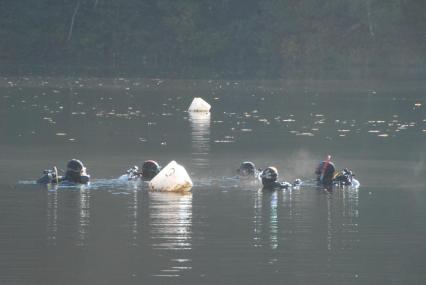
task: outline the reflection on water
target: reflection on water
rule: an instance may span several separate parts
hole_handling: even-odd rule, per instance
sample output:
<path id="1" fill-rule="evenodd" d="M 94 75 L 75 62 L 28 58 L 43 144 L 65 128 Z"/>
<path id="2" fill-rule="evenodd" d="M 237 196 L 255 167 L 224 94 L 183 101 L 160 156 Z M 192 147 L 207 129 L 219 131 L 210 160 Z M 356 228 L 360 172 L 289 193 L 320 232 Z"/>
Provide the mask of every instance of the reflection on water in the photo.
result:
<path id="1" fill-rule="evenodd" d="M 211 117 L 210 112 L 189 112 L 191 127 L 192 156 L 192 164 L 194 168 L 208 168 L 210 163 L 209 159 L 210 151 L 210 119 Z"/>
<path id="2" fill-rule="evenodd" d="M 132 244 L 133 246 L 137 246 L 138 230 L 138 213 L 139 201 L 138 197 L 139 191 L 136 190 L 130 193 L 132 199 L 129 199 L 129 203 L 128 207 L 129 211 L 130 227 L 132 239 Z"/>
<path id="3" fill-rule="evenodd" d="M 83 80 L 71 82 L 67 79 L 57 82 L 52 78 L 47 81 L 34 81 L 34 86 L 0 86 L 0 182 L 1 221 L 0 226 L 0 278 L 3 284 L 96 284 L 105 281 L 112 284 L 164 284 L 168 281 L 181 284 L 276 284 L 285 279 L 290 284 L 369 284 L 386 277 L 387 283 L 419 284 L 426 278 L 423 272 L 426 228 L 422 222 L 426 216 L 426 196 L 423 190 L 425 121 L 424 84 L 407 89 L 388 82 L 386 88 L 368 96 L 363 86 L 338 91 L 331 87 L 288 88 L 284 84 L 272 89 L 264 84 L 248 88 L 244 83 L 226 85 L 213 91 L 219 99 L 212 115 L 200 113 L 183 114 L 186 99 L 200 93 L 198 89 L 177 88 L 173 82 L 124 80 L 90 82 Z M 244 157 L 262 166 L 272 163 L 284 169 L 285 177 L 311 178 L 313 169 L 308 163 L 329 152 L 337 158 L 342 166 L 352 168 L 363 183 L 361 190 L 345 188 L 326 193 L 306 184 L 296 191 L 256 192 L 256 185 L 247 185 L 244 190 L 236 179 L 224 179 Z M 201 171 L 190 175 L 197 181 L 193 196 L 162 193 L 148 193 L 142 184 L 101 178 L 116 177 L 119 166 L 142 157 L 156 157 L 159 161 L 190 158 L 190 168 Z M 75 156 L 82 157 L 93 171 L 93 183 L 87 188 L 68 188 L 49 189 L 28 183 L 15 185 L 16 181 L 33 179 L 42 167 Z M 216 174 L 203 177 L 199 175 L 207 172 Z M 291 154 L 305 152 L 305 157 Z"/>
<path id="4" fill-rule="evenodd" d="M 336 189 L 331 193 L 326 193 L 327 223 L 327 250 L 331 251 L 340 248 L 349 249 L 353 248 L 355 244 L 359 242 L 359 239 L 354 239 L 353 236 L 357 236 L 359 229 L 358 230 L 359 208 L 359 202 L 358 189 L 347 187 Z"/>
<path id="5" fill-rule="evenodd" d="M 88 235 L 90 226 L 90 205 L 91 191 L 85 187 L 81 187 L 80 191 L 79 192 L 79 205 L 80 209 L 79 224 L 79 245 L 85 245 L 87 240 Z"/>
<path id="6" fill-rule="evenodd" d="M 343 202 L 344 212 L 344 216 L 347 217 L 355 219 L 359 217 L 359 189 L 346 188 L 342 190 L 343 199 L 342 197 Z"/>
<path id="7" fill-rule="evenodd" d="M 326 200 L 327 204 L 327 249 L 330 250 L 331 250 L 332 245 L 333 229 L 333 224 L 332 209 L 331 204 L 332 200 L 332 196 L 330 195 L 329 195 Z"/>
<path id="8" fill-rule="evenodd" d="M 55 190 L 48 190 L 47 193 L 47 232 L 48 244 L 53 246 L 56 245 L 56 242 L 58 226 L 57 221 L 58 223 L 58 192 Z"/>
<path id="9" fill-rule="evenodd" d="M 270 201 L 270 209 L 269 222 L 270 242 L 270 246 L 273 250 L 277 248 L 279 243 L 278 236 L 279 225 L 278 224 L 278 196 L 277 198 L 278 193 L 279 192 L 275 191 L 271 194 Z"/>
<path id="10" fill-rule="evenodd" d="M 348 188 L 337 189 L 332 192 L 318 192 L 323 199 L 314 202 L 319 204 L 312 208 L 315 205 L 307 205 L 311 209 L 307 213 L 311 213 L 318 207 L 318 213 L 310 219 L 306 218 L 306 206 L 302 199 L 308 195 L 315 195 L 315 188 L 306 187 L 300 190 L 296 189 L 284 191 L 257 191 L 254 198 L 253 237 L 253 247 L 262 247 L 266 246 L 273 250 L 278 249 L 283 241 L 289 241 L 296 235 L 309 231 L 318 226 L 323 227 L 324 239 L 326 242 L 326 247 L 328 251 L 340 249 L 342 245 L 346 248 L 353 248 L 354 243 L 360 242 L 358 238 L 353 239 L 353 235 L 358 235 L 359 203 L 358 189 Z M 318 239 L 322 239 L 318 233 Z M 321 216 L 319 213 L 325 213 Z"/>
<path id="11" fill-rule="evenodd" d="M 264 191 L 261 189 L 255 194 L 254 204 L 254 214 L 255 212 L 254 221 L 254 234 L 253 238 L 255 247 L 264 246 L 265 239 L 268 240 L 269 247 L 272 249 L 276 249 L 279 245 L 279 224 L 278 209 L 279 205 L 278 196 L 278 191 Z"/>
<path id="12" fill-rule="evenodd" d="M 158 193 L 149 193 L 150 226 L 152 234 L 152 238 L 157 241 L 152 246 L 157 249 L 181 249 L 179 250 L 191 249 L 191 236 L 192 214 L 192 194 Z"/>
<path id="13" fill-rule="evenodd" d="M 154 274 L 154 276 L 171 277 L 179 276 L 180 271 L 192 269 L 191 260 L 186 257 L 185 252 L 192 250 L 192 193 L 185 194 L 175 193 L 161 193 L 149 192 L 149 208 L 150 226 L 152 245 L 154 249 L 162 251 L 173 251 L 174 255 L 169 260 L 171 266 L 161 269 L 161 272 Z"/>
<path id="14" fill-rule="evenodd" d="M 261 237 L 262 231 L 262 199 L 263 193 L 260 189 L 256 194 L 255 196 L 254 203 L 254 216 L 253 220 L 254 224 L 253 237 L 253 243 L 254 247 L 258 247 L 262 246 L 262 241 Z"/>
<path id="15" fill-rule="evenodd" d="M 90 202 L 92 193 L 88 187 L 81 187 L 78 189 L 63 189 L 56 187 L 48 187 L 46 192 L 47 198 L 46 197 L 47 202 L 46 209 L 47 236 L 48 244 L 55 247 L 57 245 L 59 233 L 58 232 L 58 221 L 61 216 L 64 219 L 69 219 L 69 216 L 65 216 L 70 214 L 67 203 L 71 202 L 74 203 L 75 201 L 78 208 L 71 209 L 71 211 L 78 215 L 77 224 L 73 223 L 77 228 L 77 234 L 76 245 L 86 246 L 90 227 Z"/>
<path id="16" fill-rule="evenodd" d="M 359 189 L 344 188 L 342 192 L 343 214 L 344 219 L 344 223 L 342 224 L 345 235 L 347 235 L 349 240 L 352 245 L 355 243 L 359 243 L 361 241 L 357 238 L 352 237 L 359 233 Z"/>

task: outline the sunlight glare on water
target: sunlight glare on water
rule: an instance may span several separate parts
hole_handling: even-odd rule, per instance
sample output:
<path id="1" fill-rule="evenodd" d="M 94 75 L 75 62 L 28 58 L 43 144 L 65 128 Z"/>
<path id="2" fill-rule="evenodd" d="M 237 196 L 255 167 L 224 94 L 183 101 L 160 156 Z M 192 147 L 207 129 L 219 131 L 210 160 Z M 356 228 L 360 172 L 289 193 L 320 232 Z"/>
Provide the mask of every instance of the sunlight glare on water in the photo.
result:
<path id="1" fill-rule="evenodd" d="M 0 225 L 0 284 L 276 284 L 284 280 L 290 284 L 421 284 L 426 278 L 424 270 L 426 248 L 423 238 L 426 234 L 426 196 L 424 192 L 426 119 L 423 82 L 396 83 L 390 82 L 255 81 L 139 79 L 49 78 L 0 78 L 0 205 L 2 221 Z M 118 179 L 128 168 L 153 158 L 163 167 L 174 159 L 186 168 L 195 184 L 188 195 L 149 192 L 147 182 Z M 75 187 L 48 187 L 34 183 L 44 170 L 56 166 L 62 170 L 70 158 L 81 158 L 92 177 L 90 185 Z M 259 181 L 239 181 L 236 171 L 242 161 L 253 161 L 257 168 L 276 166 L 281 181 L 293 181 L 298 177 L 304 182 L 300 187 L 289 190 L 264 191 Z M 347 167 L 354 172 L 362 186 L 325 190 L 313 183 L 315 167 L 330 154 L 338 170 Z M 186 111 L 193 97 L 201 97 L 212 105 L 210 113 L 192 114 Z"/>

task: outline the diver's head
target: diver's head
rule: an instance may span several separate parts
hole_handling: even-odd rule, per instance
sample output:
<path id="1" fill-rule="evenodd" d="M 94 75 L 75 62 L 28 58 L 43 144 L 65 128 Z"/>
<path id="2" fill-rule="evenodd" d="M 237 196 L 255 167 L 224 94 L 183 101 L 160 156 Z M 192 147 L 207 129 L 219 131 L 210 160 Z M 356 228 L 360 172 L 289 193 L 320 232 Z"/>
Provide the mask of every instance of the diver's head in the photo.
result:
<path id="1" fill-rule="evenodd" d="M 239 169 L 238 170 L 238 174 L 243 177 L 254 176 L 256 172 L 256 169 L 254 163 L 246 161 L 247 162 L 242 162 Z"/>
<path id="2" fill-rule="evenodd" d="M 278 176 L 278 172 L 276 168 L 272 166 L 270 166 L 263 170 L 260 176 L 262 180 L 262 184 L 265 186 L 269 185 L 277 181 Z"/>
<path id="3" fill-rule="evenodd" d="M 334 164 L 331 161 L 327 160 L 320 162 L 320 163 L 316 169 L 315 173 L 317 176 L 317 180 L 322 183 L 325 184 L 331 184 L 335 174 L 335 168 Z"/>
<path id="4" fill-rule="evenodd" d="M 85 168 L 83 164 L 80 160 L 76 159 L 71 159 L 67 164 L 67 173 L 68 171 L 76 173 L 81 174 L 84 172 L 85 172 Z"/>
<path id="5" fill-rule="evenodd" d="M 67 169 L 65 173 L 65 180 L 76 183 L 87 183 L 89 179 L 90 176 L 86 174 L 86 169 L 82 162 L 80 160 L 76 159 L 71 159 L 67 164 Z"/>
<path id="6" fill-rule="evenodd" d="M 148 160 L 144 162 L 142 166 L 142 178 L 145 180 L 150 180 L 156 176 L 160 171 L 161 167 L 160 166 L 156 161 L 152 160 Z"/>

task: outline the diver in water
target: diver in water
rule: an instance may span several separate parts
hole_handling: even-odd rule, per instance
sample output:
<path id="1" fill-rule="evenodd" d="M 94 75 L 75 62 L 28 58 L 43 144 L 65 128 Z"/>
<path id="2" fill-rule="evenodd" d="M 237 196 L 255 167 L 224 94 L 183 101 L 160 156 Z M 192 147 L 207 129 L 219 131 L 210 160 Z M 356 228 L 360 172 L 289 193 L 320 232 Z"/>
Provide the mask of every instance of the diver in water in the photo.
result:
<path id="1" fill-rule="evenodd" d="M 331 185 L 333 184 L 333 180 L 335 173 L 335 167 L 333 163 L 331 161 L 331 157 L 332 156 L 328 155 L 327 159 L 323 161 L 320 162 L 315 171 L 315 173 L 317 177 L 317 182 L 323 185 Z"/>
<path id="2" fill-rule="evenodd" d="M 90 181 L 90 177 L 91 176 L 86 173 L 86 168 L 81 161 L 76 159 L 73 159 L 69 161 L 67 165 L 67 169 L 63 178 L 63 181 L 67 181 L 69 182 L 82 184 L 86 184 Z"/>
<path id="3" fill-rule="evenodd" d="M 143 163 L 142 167 L 142 171 L 140 172 L 138 166 L 134 166 L 126 171 L 126 174 L 120 177 L 125 177 L 125 179 L 130 180 L 134 180 L 141 179 L 144 181 L 149 181 L 151 180 L 160 172 L 161 168 L 159 164 L 156 161 L 152 160 L 148 160 Z"/>
<path id="4" fill-rule="evenodd" d="M 253 178 L 257 178 L 259 174 L 259 170 L 257 170 L 254 163 L 249 161 L 244 161 L 246 162 L 242 162 L 238 170 L 237 171 L 239 178 L 248 179 Z"/>
<path id="5" fill-rule="evenodd" d="M 296 179 L 292 184 L 288 182 L 281 182 L 277 181 L 278 177 L 278 172 L 276 168 L 272 166 L 265 168 L 262 172 L 261 171 L 259 178 L 260 176 L 263 186 L 263 188 L 272 190 L 277 189 L 289 189 L 289 188 L 297 186 L 301 184 L 301 180 L 300 179 Z"/>
<path id="6" fill-rule="evenodd" d="M 328 155 L 327 159 L 319 163 L 315 171 L 317 178 L 317 182 L 321 185 L 326 187 L 330 187 L 334 185 L 343 186 L 359 186 L 359 182 L 354 178 L 355 176 L 351 170 L 345 168 L 341 171 L 337 172 L 335 166 L 331 161 L 331 157 L 332 156 Z"/>
<path id="7" fill-rule="evenodd" d="M 148 160 L 144 162 L 142 166 L 142 179 L 146 181 L 150 181 L 151 180 L 160 172 L 161 168 L 159 164 L 156 161 L 152 160 Z"/>
<path id="8" fill-rule="evenodd" d="M 354 178 L 355 176 L 352 171 L 346 168 L 344 168 L 344 169 L 336 174 L 333 179 L 335 183 L 341 186 L 355 186 L 359 184 L 359 182 Z"/>
<path id="9" fill-rule="evenodd" d="M 89 183 L 90 179 L 90 175 L 86 173 L 86 168 L 80 160 L 76 159 L 71 159 L 67 164 L 67 169 L 64 176 L 59 176 L 56 166 L 51 170 L 43 170 L 43 176 L 37 180 L 37 183 L 42 184 L 51 184 L 66 183 L 85 184 Z"/>

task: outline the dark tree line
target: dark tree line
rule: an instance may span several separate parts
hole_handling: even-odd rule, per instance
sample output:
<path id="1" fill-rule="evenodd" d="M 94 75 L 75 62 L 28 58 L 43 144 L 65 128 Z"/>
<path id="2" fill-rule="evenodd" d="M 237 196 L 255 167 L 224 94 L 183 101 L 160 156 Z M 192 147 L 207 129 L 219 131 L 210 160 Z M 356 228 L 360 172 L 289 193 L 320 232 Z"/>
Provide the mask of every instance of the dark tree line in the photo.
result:
<path id="1" fill-rule="evenodd" d="M 294 74 L 313 75 L 324 72 L 341 72 L 347 70 L 355 70 L 368 74 L 376 70 L 396 70 L 421 72 L 426 61 L 426 1 L 412 0 L 237 0 L 0 0 L 0 71 L 55 72 L 90 72 L 94 74 L 133 74 L 143 76 L 189 77 L 260 77 L 279 78 Z"/>

